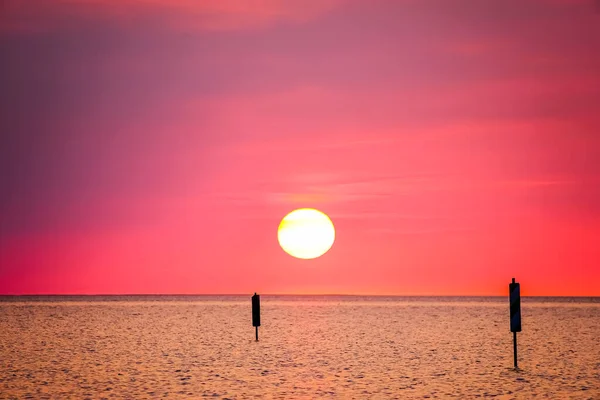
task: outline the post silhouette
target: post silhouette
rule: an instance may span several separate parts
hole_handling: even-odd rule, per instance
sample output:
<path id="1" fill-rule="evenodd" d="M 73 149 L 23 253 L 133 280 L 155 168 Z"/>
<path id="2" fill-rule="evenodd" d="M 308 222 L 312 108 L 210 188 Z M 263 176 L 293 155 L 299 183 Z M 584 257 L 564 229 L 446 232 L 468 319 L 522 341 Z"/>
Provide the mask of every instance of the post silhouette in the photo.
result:
<path id="1" fill-rule="evenodd" d="M 517 332 L 521 332 L 522 329 L 521 324 L 520 294 L 520 284 L 515 282 L 515 278 L 512 278 L 512 281 L 509 285 L 510 318 L 510 324 L 511 332 L 513 332 L 513 346 L 514 368 L 518 370 L 517 340 Z"/>
<path id="2" fill-rule="evenodd" d="M 253 325 L 255 328 L 256 341 L 258 341 L 259 340 L 258 335 L 258 328 L 260 325 L 260 296 L 256 294 L 256 291 L 255 293 L 252 297 L 252 319 Z"/>

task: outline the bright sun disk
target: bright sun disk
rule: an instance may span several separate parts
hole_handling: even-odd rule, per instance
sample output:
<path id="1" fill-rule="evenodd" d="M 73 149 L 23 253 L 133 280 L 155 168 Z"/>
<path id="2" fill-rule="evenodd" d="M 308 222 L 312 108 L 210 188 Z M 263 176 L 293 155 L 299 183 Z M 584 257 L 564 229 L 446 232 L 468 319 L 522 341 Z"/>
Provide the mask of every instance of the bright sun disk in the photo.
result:
<path id="1" fill-rule="evenodd" d="M 322 212 L 315 209 L 307 208 L 293 210 L 283 218 L 278 229 L 278 240 L 280 245 L 284 251 L 294 257 L 302 259 L 311 259 L 319 257 L 326 253 L 333 245 L 335 238 L 335 231 L 334 226 L 330 218 Z"/>

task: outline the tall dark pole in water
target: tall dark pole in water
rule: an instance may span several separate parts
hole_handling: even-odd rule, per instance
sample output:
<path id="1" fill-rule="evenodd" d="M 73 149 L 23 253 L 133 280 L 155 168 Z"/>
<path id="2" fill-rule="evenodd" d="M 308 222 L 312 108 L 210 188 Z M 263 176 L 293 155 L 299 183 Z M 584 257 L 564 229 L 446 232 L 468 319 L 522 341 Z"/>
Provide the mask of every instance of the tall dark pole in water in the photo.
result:
<path id="1" fill-rule="evenodd" d="M 255 293 L 252 297 L 252 317 L 253 325 L 255 328 L 256 341 L 258 341 L 258 328 L 260 325 L 260 296 Z"/>
<path id="2" fill-rule="evenodd" d="M 517 332 L 521 332 L 522 329 L 521 324 L 520 295 L 520 284 L 515 282 L 515 278 L 512 278 L 512 281 L 509 285 L 510 316 L 510 322 L 511 332 L 513 332 L 513 346 L 514 366 L 516 370 L 518 368 L 517 347 Z"/>
<path id="3" fill-rule="evenodd" d="M 514 364 L 514 368 L 516 369 L 518 368 L 518 364 L 517 345 L 517 332 L 513 332 L 513 350 Z"/>

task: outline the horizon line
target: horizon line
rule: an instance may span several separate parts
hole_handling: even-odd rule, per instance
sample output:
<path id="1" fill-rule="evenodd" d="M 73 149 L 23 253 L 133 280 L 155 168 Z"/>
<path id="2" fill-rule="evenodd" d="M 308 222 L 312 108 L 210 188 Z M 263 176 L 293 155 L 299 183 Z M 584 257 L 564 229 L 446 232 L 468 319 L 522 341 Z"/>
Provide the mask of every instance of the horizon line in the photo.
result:
<path id="1" fill-rule="evenodd" d="M 40 297 L 44 296 L 51 297 L 111 297 L 126 296 L 130 297 L 157 296 L 171 297 L 175 296 L 186 297 L 203 297 L 226 296 L 252 296 L 252 293 L 203 293 L 193 294 L 187 293 L 183 294 L 173 293 L 138 293 L 106 294 L 101 293 L 87 294 L 82 294 L 70 293 L 66 294 L 54 293 L 46 294 L 0 294 L 0 297 Z M 494 297 L 501 298 L 508 297 L 508 295 L 451 295 L 447 294 L 443 295 L 429 294 L 338 294 L 334 293 L 314 294 L 305 293 L 303 294 L 277 293 L 262 293 L 261 296 L 291 296 L 314 297 L 318 296 L 333 297 L 459 297 Z M 600 298 L 600 295 L 523 295 L 520 297 L 527 297 L 531 298 L 542 297 L 571 298 Z"/>

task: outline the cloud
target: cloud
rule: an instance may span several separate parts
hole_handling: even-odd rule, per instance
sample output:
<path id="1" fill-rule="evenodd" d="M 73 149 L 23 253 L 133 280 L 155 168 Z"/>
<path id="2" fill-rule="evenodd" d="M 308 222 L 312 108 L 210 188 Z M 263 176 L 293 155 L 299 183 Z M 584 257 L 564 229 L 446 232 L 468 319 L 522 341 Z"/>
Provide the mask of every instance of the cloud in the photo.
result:
<path id="1" fill-rule="evenodd" d="M 3 0 L 3 17 L 0 21 L 0 31 L 11 31 L 34 32 L 64 28 L 66 23 L 100 20 L 108 20 L 123 23 L 130 23 L 134 21 L 145 21 L 157 26 L 165 26 L 177 31 L 221 31 L 245 29 L 259 29 L 279 23 L 302 23 L 328 12 L 339 4 L 340 0 L 305 0 L 301 2 L 285 0 L 232 0 L 220 1 L 198 0 L 97 0 L 93 1 L 77 0 L 31 0 L 26 2 L 18 0 Z"/>

